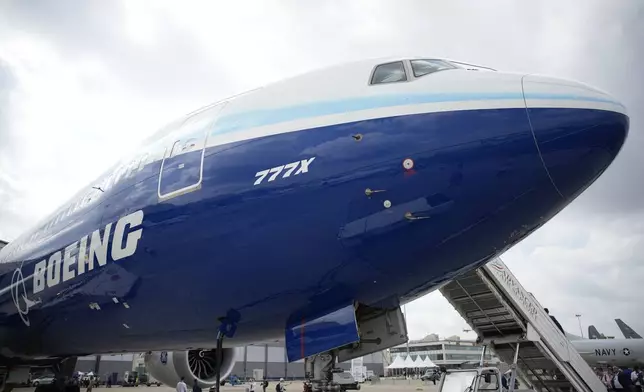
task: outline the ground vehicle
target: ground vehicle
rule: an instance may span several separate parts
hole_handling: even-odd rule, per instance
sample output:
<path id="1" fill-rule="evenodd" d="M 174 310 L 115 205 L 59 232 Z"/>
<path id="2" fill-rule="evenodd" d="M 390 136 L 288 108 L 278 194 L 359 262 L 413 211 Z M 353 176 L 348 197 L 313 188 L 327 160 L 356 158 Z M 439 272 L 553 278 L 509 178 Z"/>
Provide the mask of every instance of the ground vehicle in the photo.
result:
<path id="1" fill-rule="evenodd" d="M 439 392 L 478 392 L 480 391 L 491 392 L 495 391 L 502 392 L 503 388 L 502 375 L 496 367 L 482 367 L 474 369 L 460 369 L 448 370 L 443 377 L 440 385 Z M 531 389 L 514 389 L 515 392 L 532 391 Z"/>
<path id="2" fill-rule="evenodd" d="M 349 390 L 360 390 L 360 385 L 354 378 L 350 371 L 339 371 L 333 373 L 333 381 L 339 385 L 342 391 Z"/>
<path id="3" fill-rule="evenodd" d="M 149 386 L 155 385 L 156 386 L 160 386 L 161 384 L 160 382 L 150 376 L 150 375 L 143 373 L 139 375 L 138 385 L 139 384 Z"/>
<path id="4" fill-rule="evenodd" d="M 441 374 L 438 370 L 430 369 L 426 371 L 426 373 L 421 376 L 421 380 L 424 381 L 436 381 L 440 380 Z"/>
<path id="5" fill-rule="evenodd" d="M 50 376 L 43 376 L 35 378 L 32 381 L 32 386 L 36 387 L 42 384 L 52 384 L 54 381 L 54 376 L 48 375 Z"/>
<path id="6" fill-rule="evenodd" d="M 138 381 L 139 373 L 135 371 L 131 371 L 129 372 L 125 372 L 122 384 L 122 386 L 138 386 Z"/>

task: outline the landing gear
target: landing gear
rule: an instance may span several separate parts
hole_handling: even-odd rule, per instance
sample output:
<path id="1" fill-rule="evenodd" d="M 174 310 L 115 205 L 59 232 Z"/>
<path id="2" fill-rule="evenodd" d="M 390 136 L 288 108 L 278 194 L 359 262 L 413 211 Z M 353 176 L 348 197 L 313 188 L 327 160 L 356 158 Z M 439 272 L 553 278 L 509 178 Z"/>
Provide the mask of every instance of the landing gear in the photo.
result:
<path id="1" fill-rule="evenodd" d="M 55 375 L 54 383 L 50 384 L 41 384 L 36 387 L 34 392 L 80 392 L 80 387 L 77 380 L 72 377 L 77 363 L 77 358 L 73 357 L 71 358 L 67 358 L 56 364 L 52 368 Z"/>
<path id="2" fill-rule="evenodd" d="M 226 316 L 219 319 L 221 323 L 218 329 L 217 338 L 217 359 L 215 373 L 216 379 L 215 392 L 220 392 L 221 380 L 220 382 L 221 367 L 223 360 L 223 341 L 225 337 L 232 338 L 237 330 L 237 325 L 241 317 L 241 315 L 236 311 L 232 309 L 228 311 Z"/>
<path id="3" fill-rule="evenodd" d="M 337 392 L 360 388 L 360 384 L 351 377 L 345 377 L 343 370 L 338 368 L 338 364 L 395 346 L 408 341 L 407 332 L 403 314 L 400 307 L 384 308 L 371 307 L 357 303 L 337 310 L 329 310 L 328 317 L 323 319 L 319 314 L 313 316 L 310 321 L 306 319 L 306 325 L 315 327 L 317 336 L 328 334 L 342 341 L 330 339 L 321 339 L 311 334 L 307 341 L 304 334 L 304 321 L 299 324 L 297 320 L 305 320 L 305 318 L 294 318 L 294 322 L 286 327 L 292 332 L 286 334 L 287 352 L 290 363 L 304 358 L 306 378 L 310 380 L 312 392 Z M 355 328 L 355 337 L 352 332 L 345 332 L 340 337 L 335 321 L 339 324 L 354 327 L 346 322 L 346 316 L 350 316 L 350 312 L 354 312 Z M 309 344 L 310 340 L 315 342 L 315 348 Z"/>
<path id="4" fill-rule="evenodd" d="M 305 369 L 306 377 L 310 380 L 313 392 L 328 391 L 340 391 L 341 389 L 340 385 L 333 382 L 333 371 L 337 357 L 337 350 L 332 350 L 332 351 L 315 355 L 305 358 Z"/>
<path id="5" fill-rule="evenodd" d="M 220 392 L 221 380 L 220 382 L 221 369 L 221 365 L 223 361 L 223 344 L 224 334 L 219 330 L 217 337 L 217 346 L 216 344 L 217 354 L 216 368 L 215 372 L 216 378 L 215 391 Z"/>

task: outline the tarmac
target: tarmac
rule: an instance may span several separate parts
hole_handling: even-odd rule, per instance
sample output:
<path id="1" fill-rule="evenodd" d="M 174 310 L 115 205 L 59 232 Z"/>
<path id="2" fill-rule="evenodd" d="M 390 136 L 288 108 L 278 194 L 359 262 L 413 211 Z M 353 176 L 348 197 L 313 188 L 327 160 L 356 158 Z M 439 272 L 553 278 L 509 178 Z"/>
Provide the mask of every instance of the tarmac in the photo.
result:
<path id="1" fill-rule="evenodd" d="M 434 386 L 431 382 L 427 383 L 419 380 L 403 380 L 381 379 L 379 383 L 375 384 L 368 382 L 361 384 L 360 392 L 365 391 L 382 392 L 386 391 L 399 392 L 417 391 L 430 392 L 438 392 L 438 383 Z M 104 387 L 94 388 L 92 392 L 176 392 L 175 388 L 164 386 L 157 387 L 153 386 L 149 387 L 143 386 L 137 387 L 113 387 L 108 389 Z M 220 392 L 245 392 L 247 385 L 243 384 L 234 386 L 226 385 L 220 388 Z M 303 390 L 301 381 L 286 382 L 286 392 L 300 392 Z M 35 388 L 17 388 L 12 391 L 19 392 L 34 392 Z M 275 382 L 270 382 L 266 392 L 275 392 Z M 256 387 L 255 392 L 263 392 L 260 387 Z M 86 392 L 86 388 L 81 388 L 81 392 Z M 209 392 L 205 388 L 203 392 Z M 191 390 L 189 385 L 189 391 Z"/>

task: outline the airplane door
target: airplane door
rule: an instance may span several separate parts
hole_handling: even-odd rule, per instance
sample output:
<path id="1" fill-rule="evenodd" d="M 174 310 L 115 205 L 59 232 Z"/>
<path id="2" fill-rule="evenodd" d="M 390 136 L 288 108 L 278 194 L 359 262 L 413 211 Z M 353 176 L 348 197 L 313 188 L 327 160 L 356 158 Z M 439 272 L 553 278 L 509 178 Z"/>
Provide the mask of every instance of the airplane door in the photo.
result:
<path id="1" fill-rule="evenodd" d="M 226 103 L 225 102 L 207 109 L 190 117 L 181 125 L 176 133 L 176 137 L 170 138 L 171 142 L 166 148 L 161 165 L 158 184 L 158 198 L 163 201 L 201 188 L 203 177 L 203 162 L 209 134 L 217 120 L 220 113 Z"/>

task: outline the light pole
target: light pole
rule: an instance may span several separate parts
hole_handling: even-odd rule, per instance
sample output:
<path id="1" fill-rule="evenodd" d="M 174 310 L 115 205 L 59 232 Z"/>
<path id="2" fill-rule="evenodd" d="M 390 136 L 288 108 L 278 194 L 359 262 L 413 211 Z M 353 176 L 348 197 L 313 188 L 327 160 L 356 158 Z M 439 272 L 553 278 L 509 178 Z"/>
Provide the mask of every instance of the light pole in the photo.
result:
<path id="1" fill-rule="evenodd" d="M 582 339 L 583 337 L 584 339 L 584 337 L 581 321 L 581 316 L 583 315 L 579 314 L 575 314 L 575 315 L 578 319 L 579 326 Z"/>
<path id="2" fill-rule="evenodd" d="M 406 308 L 406 304 L 404 306 L 403 304 L 403 309 L 405 321 L 406 325 L 407 323 Z M 408 338 L 406 346 L 407 352 L 407 356 L 408 358 L 410 353 L 409 350 L 409 338 Z"/>

